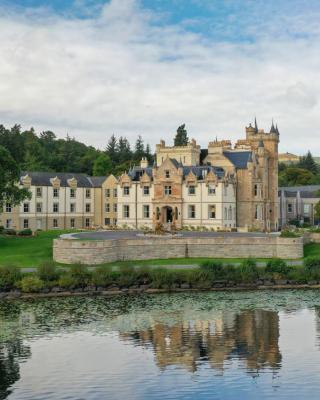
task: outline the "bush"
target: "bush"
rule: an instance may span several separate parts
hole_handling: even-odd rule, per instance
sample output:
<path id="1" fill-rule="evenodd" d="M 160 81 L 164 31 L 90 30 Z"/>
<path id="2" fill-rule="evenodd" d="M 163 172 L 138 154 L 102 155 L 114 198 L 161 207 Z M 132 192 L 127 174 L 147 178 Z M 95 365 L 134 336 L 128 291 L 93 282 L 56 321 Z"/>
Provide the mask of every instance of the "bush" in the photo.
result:
<path id="1" fill-rule="evenodd" d="M 200 264 L 200 268 L 205 271 L 211 272 L 214 276 L 219 277 L 223 274 L 223 265 L 221 262 L 217 261 L 205 261 Z"/>
<path id="2" fill-rule="evenodd" d="M 170 288 L 172 287 L 174 283 L 173 274 L 168 271 L 167 269 L 161 268 L 157 268 L 152 270 L 151 271 L 151 283 L 153 288 L 161 289 L 162 288 Z"/>
<path id="3" fill-rule="evenodd" d="M 110 269 L 105 267 L 99 267 L 95 269 L 95 270 L 92 274 L 91 282 L 97 287 L 98 286 L 106 287 L 112 284 L 114 280 L 114 275 Z"/>
<path id="4" fill-rule="evenodd" d="M 43 281 L 38 277 L 34 275 L 28 275 L 30 276 L 25 276 L 20 282 L 20 286 L 23 292 L 28 293 L 37 293 L 41 291 L 44 287 L 45 286 Z"/>
<path id="5" fill-rule="evenodd" d="M 307 257 L 304 262 L 304 268 L 306 273 L 309 277 L 311 279 L 315 280 L 319 280 L 320 278 L 320 257 L 318 256 L 314 256 L 310 257 Z"/>
<path id="6" fill-rule="evenodd" d="M 0 267 L 0 289 L 3 290 L 8 290 L 12 289 L 15 285 L 15 283 L 19 281 L 21 277 L 21 273 L 19 268 L 15 266 L 9 265 L 5 266 Z"/>
<path id="7" fill-rule="evenodd" d="M 6 235 L 10 235 L 15 236 L 16 234 L 16 230 L 14 229 L 4 229 L 3 233 Z"/>
<path id="8" fill-rule="evenodd" d="M 136 269 L 136 272 L 137 280 L 139 283 L 140 284 L 146 284 L 150 283 L 151 279 L 151 271 L 150 267 L 146 266 L 142 266 L 142 267 Z"/>
<path id="9" fill-rule="evenodd" d="M 296 238 L 302 236 L 298 233 L 293 231 L 286 230 L 282 230 L 284 231 L 281 231 L 281 233 L 280 237 L 287 238 Z"/>
<path id="10" fill-rule="evenodd" d="M 70 273 L 63 273 L 60 277 L 58 281 L 58 286 L 64 289 L 71 289 L 77 287 L 77 281 L 76 279 L 72 277 Z"/>
<path id="11" fill-rule="evenodd" d="M 76 287 L 85 288 L 83 287 L 87 286 L 90 280 L 90 275 L 91 275 L 86 266 L 85 266 L 81 264 L 75 264 L 70 267 L 70 269 L 69 273 L 71 277 L 74 281 Z"/>
<path id="12" fill-rule="evenodd" d="M 37 273 L 40 279 L 47 282 L 50 281 L 54 281 L 58 279 L 59 278 L 59 274 L 54 263 L 52 262 L 41 263 L 37 270 Z"/>
<path id="13" fill-rule="evenodd" d="M 0 234 L 4 232 L 4 226 L 0 226 Z"/>
<path id="14" fill-rule="evenodd" d="M 30 229 L 24 229 L 18 232 L 19 237 L 20 236 L 32 236 L 32 230 Z"/>
<path id="15" fill-rule="evenodd" d="M 187 276 L 188 282 L 191 286 L 193 288 L 203 289 L 207 289 L 211 287 L 214 280 L 214 276 L 212 272 L 207 270 L 197 269 L 199 270 L 191 270 Z"/>
<path id="16" fill-rule="evenodd" d="M 247 259 L 242 262 L 239 268 L 240 273 L 240 277 L 243 282 L 251 283 L 258 279 L 259 277 L 258 269 L 256 263 L 256 261 L 252 259 Z"/>
<path id="17" fill-rule="evenodd" d="M 277 258 L 275 258 L 267 262 L 267 264 L 265 270 L 265 272 L 269 273 L 274 274 L 274 273 L 279 274 L 283 276 L 287 275 L 290 269 L 287 264 L 284 260 Z"/>

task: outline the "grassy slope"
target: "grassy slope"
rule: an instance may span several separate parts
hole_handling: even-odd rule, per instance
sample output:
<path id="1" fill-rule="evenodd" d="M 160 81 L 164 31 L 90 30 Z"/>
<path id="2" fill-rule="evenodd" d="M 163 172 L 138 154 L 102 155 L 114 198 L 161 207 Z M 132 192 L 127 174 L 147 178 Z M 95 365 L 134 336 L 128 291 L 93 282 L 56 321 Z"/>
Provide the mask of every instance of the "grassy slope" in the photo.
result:
<path id="1" fill-rule="evenodd" d="M 4 236 L 0 235 L 0 265 L 9 264 L 13 264 L 22 267 L 33 267 L 38 265 L 42 262 L 47 261 L 52 259 L 52 240 L 64 232 L 56 230 L 57 231 L 40 232 L 37 237 L 26 237 Z"/>

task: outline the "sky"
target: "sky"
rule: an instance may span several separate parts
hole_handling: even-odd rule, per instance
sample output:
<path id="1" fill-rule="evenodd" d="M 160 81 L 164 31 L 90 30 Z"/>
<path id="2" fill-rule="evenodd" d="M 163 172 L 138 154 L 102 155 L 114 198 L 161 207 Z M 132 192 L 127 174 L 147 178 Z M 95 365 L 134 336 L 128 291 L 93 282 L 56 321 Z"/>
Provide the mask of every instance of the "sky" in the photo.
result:
<path id="1" fill-rule="evenodd" d="M 195 138 L 203 148 L 215 137 L 236 140 L 245 136 L 245 128 L 256 116 L 259 128 L 269 131 L 272 119 L 278 124 L 280 135 L 280 151 L 302 154 L 310 149 L 314 155 L 320 155 L 320 2 L 315 0 L 63 0 L 0 0 L 0 122 L 8 127 L 18 123 L 25 129 L 33 127 L 38 131 L 53 130 L 59 138 L 68 134 L 83 142 L 103 149 L 111 135 L 125 135 L 133 144 L 139 134 L 153 146 L 162 138 L 171 145 L 178 126 L 185 122 L 190 138 Z"/>

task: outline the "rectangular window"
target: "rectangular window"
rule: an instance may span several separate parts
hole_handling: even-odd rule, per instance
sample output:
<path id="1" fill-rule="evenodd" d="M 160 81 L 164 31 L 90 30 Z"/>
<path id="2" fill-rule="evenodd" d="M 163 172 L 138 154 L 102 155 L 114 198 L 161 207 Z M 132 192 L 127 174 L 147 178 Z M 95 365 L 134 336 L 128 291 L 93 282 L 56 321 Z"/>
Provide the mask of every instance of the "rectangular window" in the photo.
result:
<path id="1" fill-rule="evenodd" d="M 76 204 L 74 203 L 70 203 L 70 211 L 71 213 L 75 213 L 76 211 Z"/>
<path id="2" fill-rule="evenodd" d="M 107 203 L 105 205 L 105 212 L 109 213 L 110 211 L 110 205 L 111 204 Z"/>
<path id="3" fill-rule="evenodd" d="M 53 211 L 54 213 L 58 213 L 59 211 L 59 203 L 53 203 Z"/>
<path id="4" fill-rule="evenodd" d="M 53 226 L 54 228 L 58 228 L 58 219 L 54 218 L 56 219 L 53 219 Z"/>
<path id="5" fill-rule="evenodd" d="M 170 178 L 170 171 L 168 170 L 165 171 L 165 176 L 166 178 Z"/>
<path id="6" fill-rule="evenodd" d="M 12 211 L 12 207 L 10 203 L 6 203 L 6 211 L 7 213 L 11 213 Z"/>
<path id="7" fill-rule="evenodd" d="M 110 189 L 105 189 L 105 197 L 109 198 L 110 196 Z"/>
<path id="8" fill-rule="evenodd" d="M 143 194 L 145 195 L 149 195 L 149 186 L 144 186 L 143 189 Z"/>
<path id="9" fill-rule="evenodd" d="M 85 195 L 87 199 L 90 198 L 91 198 L 91 190 L 90 189 L 86 189 L 86 193 L 85 191 L 86 194 Z"/>
<path id="10" fill-rule="evenodd" d="M 42 188 L 41 187 L 37 187 L 36 190 L 36 197 L 42 197 Z"/>
<path id="11" fill-rule="evenodd" d="M 113 194 L 116 199 L 117 196 L 117 188 L 114 188 L 113 190 Z"/>
<path id="12" fill-rule="evenodd" d="M 188 218 L 195 218 L 196 216 L 196 210 L 195 205 L 189 205 L 188 208 Z"/>
<path id="13" fill-rule="evenodd" d="M 216 187 L 213 185 L 209 185 L 208 188 L 208 195 L 215 195 L 216 193 Z"/>
<path id="14" fill-rule="evenodd" d="M 24 213 L 28 213 L 29 211 L 29 203 L 24 203 L 23 207 L 23 211 Z"/>
<path id="15" fill-rule="evenodd" d="M 254 187 L 254 196 L 257 196 L 258 194 L 258 185 L 255 184 Z"/>
<path id="16" fill-rule="evenodd" d="M 228 216 L 228 211 L 226 207 L 224 209 L 224 219 L 227 220 Z"/>
<path id="17" fill-rule="evenodd" d="M 166 196 L 171 195 L 172 191 L 172 187 L 170 186 L 165 186 L 165 194 Z"/>
<path id="18" fill-rule="evenodd" d="M 41 213 L 42 211 L 42 203 L 38 202 L 36 205 L 36 211 L 37 213 Z"/>
<path id="19" fill-rule="evenodd" d="M 113 210 L 116 214 L 117 210 L 117 204 L 116 202 L 113 206 Z"/>
<path id="20" fill-rule="evenodd" d="M 287 206 L 287 209 L 288 213 L 292 213 L 293 211 L 293 206 L 290 202 Z"/>
<path id="21" fill-rule="evenodd" d="M 87 218 L 85 220 L 85 227 L 88 228 L 90 227 L 90 220 L 91 219 Z"/>
<path id="22" fill-rule="evenodd" d="M 87 213 L 91 212 L 91 204 L 90 203 L 86 203 L 85 208 L 85 210 Z"/>
<path id="23" fill-rule="evenodd" d="M 196 187 L 194 185 L 190 185 L 188 188 L 188 194 L 191 195 L 195 195 L 196 193 Z"/>
<path id="24" fill-rule="evenodd" d="M 59 196 L 59 189 L 58 188 L 54 188 L 53 191 L 53 196 L 54 198 L 58 198 Z"/>
<path id="25" fill-rule="evenodd" d="M 124 205 L 123 208 L 123 212 L 124 218 L 130 218 L 130 212 L 129 205 Z"/>
<path id="26" fill-rule="evenodd" d="M 7 219 L 6 222 L 6 228 L 9 229 L 12 227 L 12 220 L 11 219 Z"/>
<path id="27" fill-rule="evenodd" d="M 75 219 L 73 218 L 70 219 L 70 224 L 71 228 L 75 228 Z"/>
<path id="28" fill-rule="evenodd" d="M 130 194 L 130 187 L 129 186 L 125 186 L 123 189 L 123 195 L 125 196 L 129 196 Z"/>
<path id="29" fill-rule="evenodd" d="M 111 222 L 110 218 L 105 218 L 105 225 L 110 225 L 111 223 Z"/>
<path id="30" fill-rule="evenodd" d="M 307 215 L 307 217 L 310 213 L 310 205 L 308 204 L 304 204 L 303 209 L 304 207 L 304 215 Z"/>
<path id="31" fill-rule="evenodd" d="M 75 198 L 76 196 L 76 190 L 74 189 L 70 189 L 70 198 Z"/>
<path id="32" fill-rule="evenodd" d="M 208 208 L 209 215 L 208 213 L 209 219 L 215 219 L 216 217 L 216 206 L 214 205 L 209 205 Z"/>
<path id="33" fill-rule="evenodd" d="M 149 205 L 143 205 L 143 217 L 146 218 L 150 218 L 150 209 Z"/>
<path id="34" fill-rule="evenodd" d="M 29 220 L 28 219 L 24 219 L 23 221 L 23 225 L 24 229 L 28 229 L 29 227 Z"/>
<path id="35" fill-rule="evenodd" d="M 114 221 L 114 225 L 117 225 L 117 219 L 115 217 Z"/>

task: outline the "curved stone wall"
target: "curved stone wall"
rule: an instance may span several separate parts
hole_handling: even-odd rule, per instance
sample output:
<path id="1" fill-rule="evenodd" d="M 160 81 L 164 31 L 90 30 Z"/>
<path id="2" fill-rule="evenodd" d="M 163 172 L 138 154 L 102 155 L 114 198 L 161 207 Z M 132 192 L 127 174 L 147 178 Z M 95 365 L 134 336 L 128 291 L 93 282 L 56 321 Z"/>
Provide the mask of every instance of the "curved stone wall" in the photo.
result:
<path id="1" fill-rule="evenodd" d="M 295 259 L 303 257 L 303 238 L 283 238 L 275 236 L 259 237 L 239 237 L 235 236 L 229 237 L 222 237 L 213 237 L 189 238 L 185 237 L 173 238 L 166 238 L 162 237 L 156 238 L 116 239 L 102 240 L 82 240 L 61 238 L 54 240 L 53 253 L 54 260 L 61 263 L 70 264 L 76 263 L 91 264 L 101 264 L 115 261 L 126 260 L 139 260 L 196 257 L 221 258 L 245 258 L 249 257 L 260 258 L 266 258 L 277 257 L 285 259 Z"/>

